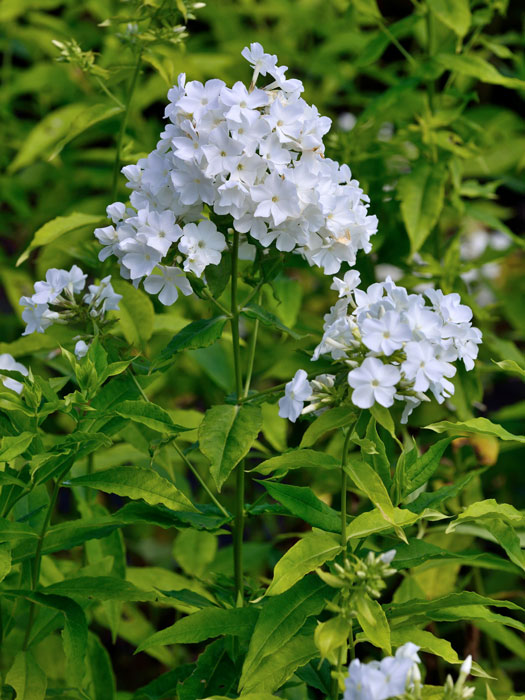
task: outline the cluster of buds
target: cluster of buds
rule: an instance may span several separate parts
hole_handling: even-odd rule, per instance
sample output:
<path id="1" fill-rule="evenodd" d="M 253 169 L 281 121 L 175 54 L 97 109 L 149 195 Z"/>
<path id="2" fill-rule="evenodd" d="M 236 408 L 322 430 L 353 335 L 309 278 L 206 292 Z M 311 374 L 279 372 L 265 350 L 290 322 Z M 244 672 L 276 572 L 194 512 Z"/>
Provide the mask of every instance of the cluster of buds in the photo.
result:
<path id="1" fill-rule="evenodd" d="M 444 688 L 443 700 L 469 700 L 474 693 L 475 689 L 464 684 L 471 671 L 472 663 L 472 657 L 469 655 L 462 664 L 460 668 L 460 672 L 455 685 L 450 674 L 447 676 Z"/>
<path id="2" fill-rule="evenodd" d="M 357 592 L 365 593 L 372 598 L 379 598 L 386 587 L 385 579 L 398 572 L 390 565 L 397 551 L 393 549 L 378 555 L 370 551 L 364 560 L 352 555 L 345 557 L 342 564 L 334 563 L 334 573 L 328 573 L 318 569 L 318 575 L 329 585 L 335 588 L 344 589 L 346 593 L 344 599 Z M 343 611 L 337 608 L 337 612 Z"/>

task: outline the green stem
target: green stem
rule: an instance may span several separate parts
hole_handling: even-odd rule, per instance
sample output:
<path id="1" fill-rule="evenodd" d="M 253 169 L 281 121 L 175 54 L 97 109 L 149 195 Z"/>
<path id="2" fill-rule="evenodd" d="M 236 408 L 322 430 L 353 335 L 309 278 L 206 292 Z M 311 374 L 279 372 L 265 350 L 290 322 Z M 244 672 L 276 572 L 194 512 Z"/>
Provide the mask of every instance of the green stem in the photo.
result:
<path id="1" fill-rule="evenodd" d="M 426 15 L 427 37 L 427 49 L 429 58 L 433 57 L 435 50 L 435 42 L 434 25 L 432 12 L 428 10 Z M 434 80 L 428 80 L 428 91 L 429 105 L 432 113 L 434 110 L 435 84 Z"/>
<path id="2" fill-rule="evenodd" d="M 414 68 L 417 64 L 414 58 L 410 54 L 402 45 L 395 36 L 381 20 L 379 26 L 381 30 L 388 38 L 391 42 L 399 51 Z"/>
<path id="3" fill-rule="evenodd" d="M 95 77 L 96 81 L 100 87 L 109 98 L 117 104 L 123 111 L 125 108 L 124 104 L 111 92 L 99 77 Z"/>
<path id="4" fill-rule="evenodd" d="M 236 468 L 235 526 L 233 539 L 234 557 L 234 572 L 236 603 L 239 607 L 243 607 L 244 595 L 243 568 L 243 554 L 242 550 L 244 530 L 244 495 L 245 487 L 244 462 L 240 461 Z M 239 234 L 235 229 L 233 235 L 231 274 L 231 323 L 236 392 L 237 402 L 242 398 L 243 393 L 240 350 L 238 293 L 238 262 Z"/>
<path id="5" fill-rule="evenodd" d="M 250 388 L 254 365 L 255 355 L 259 325 L 259 319 L 255 319 L 253 330 L 250 340 L 248 355 L 248 365 L 246 375 L 243 397 L 241 398 L 247 398 Z M 260 304 L 261 290 L 259 289 L 256 299 L 256 303 Z"/>
<path id="6" fill-rule="evenodd" d="M 345 468 L 347 462 L 348 452 L 351 440 L 352 428 L 351 425 L 347 431 L 343 446 L 341 462 L 341 545 L 346 551 L 347 539 L 347 475 Z"/>
<path id="7" fill-rule="evenodd" d="M 44 539 L 48 529 L 53 511 L 56 503 L 62 479 L 65 475 L 65 471 L 56 481 L 52 493 L 51 497 L 41 530 L 37 546 L 33 563 L 31 591 L 36 591 L 39 583 Z M 36 609 L 35 603 L 31 602 L 23 646 L 24 651 L 27 649 L 34 621 Z"/>
<path id="8" fill-rule="evenodd" d="M 118 176 L 120 169 L 122 143 L 127 125 L 132 97 L 135 89 L 140 71 L 142 56 L 142 51 L 139 50 L 126 99 L 125 109 L 117 139 L 115 159 L 113 168 L 112 191 L 112 201 L 116 200 Z"/>
<path id="9" fill-rule="evenodd" d="M 213 297 L 207 288 L 203 289 L 203 293 L 207 300 L 214 305 L 223 313 L 228 317 L 226 318 L 232 318 L 229 310 L 217 300 Z"/>
<path id="10" fill-rule="evenodd" d="M 187 457 L 179 446 L 172 440 L 171 444 L 189 469 L 194 475 L 217 508 L 222 512 L 225 517 L 229 518 L 230 514 L 228 512 L 221 504 L 207 485 L 195 467 Z"/>

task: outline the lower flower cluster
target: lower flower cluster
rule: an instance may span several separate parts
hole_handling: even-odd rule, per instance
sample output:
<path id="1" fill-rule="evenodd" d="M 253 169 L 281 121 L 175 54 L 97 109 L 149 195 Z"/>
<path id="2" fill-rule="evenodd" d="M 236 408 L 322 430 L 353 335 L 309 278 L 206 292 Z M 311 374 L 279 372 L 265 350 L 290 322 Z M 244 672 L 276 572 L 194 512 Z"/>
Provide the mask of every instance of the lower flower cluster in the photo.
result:
<path id="1" fill-rule="evenodd" d="M 348 676 L 345 680 L 345 687 L 344 700 L 387 700 L 391 698 L 402 698 L 408 700 L 418 700 L 422 697 L 421 688 L 421 673 L 418 665 L 421 661 L 418 654 L 420 648 L 415 644 L 408 642 L 397 649 L 395 656 L 388 656 L 379 661 L 373 661 L 363 665 L 357 658 L 350 663 Z M 466 687 L 465 682 L 471 670 L 472 660 L 469 655 L 461 666 L 459 676 L 455 684 L 449 674 L 446 680 L 441 697 L 448 700 L 467 700 L 474 694 L 474 688 Z"/>
<path id="2" fill-rule="evenodd" d="M 88 291 L 84 293 L 87 275 L 77 265 L 73 265 L 69 271 L 53 268 L 47 270 L 45 280 L 36 282 L 34 286 L 34 293 L 31 297 L 23 296 L 20 300 L 20 304 L 24 307 L 22 318 L 27 325 L 22 335 L 28 335 L 34 332 L 42 333 L 54 323 L 66 323 L 73 322 L 83 319 L 93 319 L 103 323 L 107 311 L 119 309 L 119 302 L 122 297 L 115 292 L 111 284 L 111 276 L 104 277 L 98 285 L 92 284 L 88 286 Z"/>
<path id="3" fill-rule="evenodd" d="M 462 360 L 466 369 L 472 370 L 481 340 L 481 332 L 471 324 L 472 310 L 461 303 L 457 293 L 445 295 L 441 290 L 430 289 L 426 293 L 429 305 L 422 294 L 411 294 L 388 278 L 385 282 L 372 284 L 366 291 L 358 288 L 360 274 L 352 269 L 341 279 L 335 278 L 332 288 L 339 291 L 340 298 L 325 317 L 324 334 L 312 357 L 314 361 L 327 354 L 334 362 L 335 373 L 319 375 L 311 382 L 304 370 L 298 370 L 293 380 L 286 385 L 285 395 L 279 402 L 281 416 L 295 422 L 301 413 L 316 411 L 339 404 L 347 398 L 355 406 L 366 410 L 376 404 L 390 408 L 396 399 L 406 403 L 401 421 L 406 422 L 411 412 L 423 401 L 430 401 L 429 391 L 440 404 L 454 394 L 454 386 L 449 379 L 457 372 L 453 362 Z"/>

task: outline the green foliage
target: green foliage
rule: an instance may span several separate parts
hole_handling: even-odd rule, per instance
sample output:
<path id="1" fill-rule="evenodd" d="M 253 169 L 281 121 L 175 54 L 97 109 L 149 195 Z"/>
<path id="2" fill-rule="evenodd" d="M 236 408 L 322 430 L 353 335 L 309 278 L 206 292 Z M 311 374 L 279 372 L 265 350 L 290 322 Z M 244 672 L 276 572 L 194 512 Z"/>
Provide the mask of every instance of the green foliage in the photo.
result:
<path id="1" fill-rule="evenodd" d="M 30 700 L 58 697 L 91 700 L 299 699 L 340 698 L 349 658 L 378 658 L 411 641 L 436 658 L 428 663 L 422 697 L 443 697 L 442 677 L 473 652 L 474 700 L 513 700 L 522 689 L 525 619 L 522 592 L 525 573 L 523 479 L 524 429 L 523 208 L 525 49 L 519 3 L 460 0 L 427 0 L 409 5 L 358 0 L 255 0 L 194 3 L 187 0 L 93 0 L 80 7 L 71 0 L 6 0 L 2 5 L 2 156 L 3 245 L 0 260 L 2 352 L 11 354 L 30 369 L 20 396 L 2 382 L 19 374 L 0 371 L 0 639 L 2 646 L 2 697 Z M 319 341 L 323 316 L 335 300 L 330 277 L 313 271 L 297 256 L 258 249 L 255 262 L 237 258 L 227 230 L 229 249 L 202 279 L 191 277 L 194 294 L 167 308 L 119 276 L 117 264 L 100 260 L 92 229 L 106 225 L 105 206 L 130 196 L 118 171 L 151 151 L 162 128 L 166 93 L 183 70 L 189 80 L 223 79 L 230 85 L 247 75 L 239 50 L 257 40 L 305 82 L 305 97 L 333 119 L 325 155 L 351 166 L 380 222 L 370 255 L 358 257 L 357 266 L 366 285 L 392 274 L 411 291 L 426 283 L 460 295 L 472 308 L 485 340 L 474 372 L 458 371 L 451 401 L 423 403 L 402 427 L 397 409 L 379 406 L 360 412 L 338 405 L 288 427 L 277 414 L 282 388 Z M 72 351 L 87 328 L 56 324 L 45 333 L 22 337 L 19 300 L 50 267 L 68 268 L 76 262 L 96 281 L 110 274 L 121 301 L 104 326 L 86 318 L 93 341 L 85 358 Z M 397 551 L 376 591 L 355 573 L 393 548 Z M 311 373 L 331 373 L 330 363 L 319 359 Z"/>

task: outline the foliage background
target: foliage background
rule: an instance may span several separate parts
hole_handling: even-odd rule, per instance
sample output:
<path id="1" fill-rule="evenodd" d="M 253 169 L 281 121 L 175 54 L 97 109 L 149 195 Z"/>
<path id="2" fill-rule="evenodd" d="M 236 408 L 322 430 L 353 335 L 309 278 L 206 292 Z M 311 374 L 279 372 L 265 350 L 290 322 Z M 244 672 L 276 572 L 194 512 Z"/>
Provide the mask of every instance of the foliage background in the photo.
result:
<path id="1" fill-rule="evenodd" d="M 188 37 L 181 43 L 151 41 L 144 53 L 123 142 L 122 163 L 133 162 L 152 149 L 160 133 L 167 90 L 182 70 L 191 79 L 247 80 L 248 69 L 239 52 L 250 41 L 259 41 L 305 83 L 305 98 L 335 120 L 326 148 L 329 155 L 349 164 L 370 198 L 380 223 L 372 257 L 359 265 L 365 283 L 374 281 L 373 263 L 399 266 L 404 284 L 414 286 L 427 277 L 448 292 L 456 289 L 472 307 L 486 338 L 480 370 L 475 379 L 459 375 L 455 403 L 460 420 L 481 414 L 501 423 L 511 432 L 524 434 L 525 394 L 521 378 L 494 365 L 491 360 L 514 360 L 523 367 L 522 345 L 525 333 L 523 260 L 525 133 L 523 102 L 525 84 L 524 19 L 522 3 L 499 0 L 471 2 L 473 20 L 462 55 L 474 55 L 486 63 L 471 66 L 441 63 L 437 55 L 455 56 L 461 40 L 454 28 L 436 19 L 429 44 L 423 3 L 301 0 L 217 0 L 198 10 L 187 21 Z M 116 143 L 123 115 L 100 84 L 124 101 L 135 63 L 125 33 L 126 19 L 154 14 L 157 3 L 124 3 L 107 0 L 4 0 L 0 6 L 0 46 L 2 53 L 0 185 L 2 246 L 0 253 L 0 347 L 49 377 L 59 368 L 59 361 L 48 353 L 73 338 L 68 328 L 55 327 L 44 336 L 19 338 L 22 327 L 18 300 L 49 267 L 65 267 L 80 260 L 85 270 L 99 277 L 110 271 L 110 262 L 100 265 L 92 232 L 112 198 Z M 227 342 L 180 355 L 172 370 L 148 388 L 148 395 L 169 410 L 175 422 L 197 427 L 204 411 L 233 390 L 233 371 Z M 483 437 L 449 451 L 437 476 L 441 485 L 470 464 L 495 465 L 447 507 L 453 512 L 483 496 L 525 508 L 524 448 Z M 134 691 L 167 668 L 195 657 L 195 647 L 131 656 L 138 641 L 150 631 L 172 624 L 174 610 L 135 607 L 136 620 L 130 612 L 128 641 L 120 637 L 115 645 L 101 622 L 94 625 L 110 652 L 120 691 Z M 131 311 L 120 323 L 124 338 L 147 357 L 154 357 L 186 322 L 208 315 L 203 301 L 183 299 L 167 311 L 137 292 L 123 299 Z M 318 337 L 322 317 L 334 299 L 326 281 L 298 263 L 276 282 L 279 299 L 268 295 L 264 302 L 289 326 Z M 139 567 L 158 567 L 195 573 L 195 561 L 185 564 L 196 543 L 159 528 L 137 525 L 124 529 L 128 564 L 140 579 Z M 472 572 L 451 564 L 440 569 L 414 570 L 405 590 L 432 598 L 456 589 L 480 587 L 488 593 L 523 602 L 522 581 L 498 572 L 482 571 L 482 581 L 472 581 Z M 246 560 L 250 576 L 268 576 L 294 531 L 307 526 L 297 519 L 270 517 L 248 522 Z M 183 490 L 198 492 L 178 456 L 160 450 L 151 456 L 147 434 L 130 427 L 124 435 L 130 446 L 125 453 L 114 448 L 96 453 L 95 469 L 122 461 L 167 471 Z M 263 329 L 254 373 L 257 389 L 288 379 L 304 360 L 299 342 L 281 340 L 276 348 L 274 334 Z M 502 697 L 525 688 L 525 643 L 501 637 L 496 643 L 502 675 L 492 691 Z M 16 261 L 39 228 L 51 219 L 75 212 L 91 215 L 89 223 L 59 238 L 17 267 Z M 266 404 L 259 454 L 267 457 L 299 442 L 304 427 L 289 428 L 276 415 L 276 405 Z M 441 635 L 466 652 L 473 651 L 494 666 L 494 641 L 481 640 L 471 624 L 439 623 Z M 512 239 L 506 251 L 488 249 L 474 263 L 460 259 L 460 243 L 480 229 L 505 231 Z M 199 576 L 231 574 L 231 544 L 225 535 L 199 548 Z M 498 275 L 487 282 L 494 298 L 482 307 L 460 274 L 489 262 L 499 263 Z M 290 478 L 292 483 L 309 485 L 326 503 L 331 503 L 339 485 L 329 472 L 305 471 Z M 408 176 L 411 170 L 434 178 L 417 227 L 410 226 L 414 204 Z M 74 39 L 84 51 L 93 51 L 97 71 L 57 60 L 61 51 L 51 42 Z M 446 411 L 434 404 L 415 413 L 410 430 L 447 417 Z M 438 536 L 441 547 L 468 548 L 473 535 Z M 66 491 L 58 503 L 58 520 L 73 517 L 75 506 Z M 429 672 L 436 683 L 442 677 L 443 667 L 428 656 Z M 58 434 L 67 433 L 70 427 L 62 416 L 51 427 Z M 265 490 L 251 481 L 247 500 L 256 500 Z M 348 112 L 358 118 L 350 132 L 338 126 L 349 120 Z M 121 504 L 118 498 L 99 496 L 111 510 Z M 342 445 L 336 437 L 326 447 L 337 456 Z M 118 199 L 127 197 L 122 177 L 118 178 Z M 194 457 L 203 474 L 207 461 L 195 451 Z M 190 446 L 196 434 L 187 432 L 183 437 Z M 428 232 L 425 241 L 414 230 Z M 423 444 L 433 441 L 424 433 Z"/>

